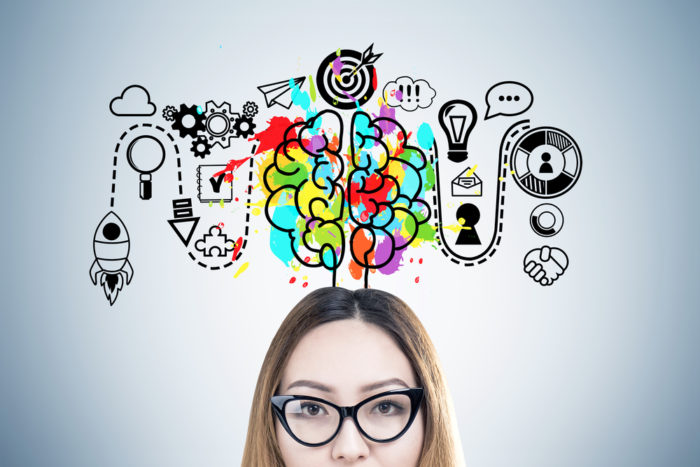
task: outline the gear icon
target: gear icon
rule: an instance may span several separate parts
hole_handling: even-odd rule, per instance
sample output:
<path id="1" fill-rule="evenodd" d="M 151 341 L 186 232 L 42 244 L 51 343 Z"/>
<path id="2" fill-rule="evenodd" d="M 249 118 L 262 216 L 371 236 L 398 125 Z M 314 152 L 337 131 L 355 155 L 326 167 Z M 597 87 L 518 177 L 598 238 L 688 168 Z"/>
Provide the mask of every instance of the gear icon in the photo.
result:
<path id="1" fill-rule="evenodd" d="M 238 137 L 247 138 L 253 135 L 256 125 L 252 122 L 252 118 L 244 115 L 236 119 L 233 127 L 236 131 Z"/>
<path id="2" fill-rule="evenodd" d="M 193 138 L 197 137 L 197 132 L 205 130 L 205 114 L 200 114 L 197 110 L 197 106 L 193 105 L 189 107 L 181 103 L 179 111 L 176 112 L 174 116 L 175 121 L 172 125 L 172 129 L 180 131 L 179 132 L 180 137 L 189 136 Z"/>
<path id="3" fill-rule="evenodd" d="M 256 115 L 258 114 L 258 107 L 256 103 L 251 101 L 249 101 L 244 104 L 243 109 L 243 114 L 247 117 L 252 118 Z"/>
<path id="4" fill-rule="evenodd" d="M 194 154 L 195 157 L 199 157 L 203 159 L 205 158 L 205 156 L 210 154 L 210 150 L 211 146 L 208 141 L 206 136 L 198 136 L 192 143 L 191 150 Z"/>
<path id="5" fill-rule="evenodd" d="M 209 140 L 212 141 L 211 147 L 217 144 L 224 148 L 229 148 L 231 139 L 236 137 L 234 126 L 234 122 L 239 118 L 239 114 L 232 112 L 230 103 L 223 102 L 219 106 L 211 100 L 207 102 L 204 116 L 206 120 L 205 127 L 205 131 L 209 136 Z"/>
<path id="6" fill-rule="evenodd" d="M 177 112 L 175 107 L 168 105 L 163 109 L 162 114 L 163 118 L 167 121 L 174 121 L 175 119 L 176 112 Z"/>

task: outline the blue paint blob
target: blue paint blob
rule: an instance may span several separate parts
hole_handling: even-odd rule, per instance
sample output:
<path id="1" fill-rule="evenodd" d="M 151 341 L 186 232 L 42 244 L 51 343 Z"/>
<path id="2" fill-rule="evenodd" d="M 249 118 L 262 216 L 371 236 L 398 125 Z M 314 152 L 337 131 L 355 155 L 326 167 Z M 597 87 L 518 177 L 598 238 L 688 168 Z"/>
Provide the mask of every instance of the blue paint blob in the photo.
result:
<path id="1" fill-rule="evenodd" d="M 324 245 L 322 249 L 321 258 L 322 262 L 326 268 L 333 270 L 337 268 L 337 258 L 335 252 L 332 247 L 333 246 L 328 245 Z"/>
<path id="2" fill-rule="evenodd" d="M 197 113 L 201 115 L 202 113 L 203 115 L 203 108 L 201 106 L 197 106 Z"/>
<path id="3" fill-rule="evenodd" d="M 292 248 L 298 249 L 299 241 L 295 238 L 297 214 L 295 206 L 276 206 L 272 218 L 274 225 L 280 227 L 287 229 L 294 229 L 291 233 L 274 227 L 270 231 L 270 247 L 274 255 L 279 259 L 288 267 L 294 258 L 294 254 Z"/>
<path id="4" fill-rule="evenodd" d="M 429 124 L 424 122 L 420 126 L 417 133 L 418 143 L 421 148 L 428 150 L 433 147 L 434 139 L 434 135 L 432 130 Z"/>

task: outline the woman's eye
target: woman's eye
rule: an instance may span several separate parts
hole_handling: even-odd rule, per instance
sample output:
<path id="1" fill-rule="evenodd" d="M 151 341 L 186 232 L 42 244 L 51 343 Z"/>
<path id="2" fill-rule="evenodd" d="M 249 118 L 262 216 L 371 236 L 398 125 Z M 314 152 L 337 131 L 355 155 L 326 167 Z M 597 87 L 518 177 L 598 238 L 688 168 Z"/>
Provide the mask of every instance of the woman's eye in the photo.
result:
<path id="1" fill-rule="evenodd" d="M 378 402 L 374 407 L 373 412 L 380 415 L 394 415 L 402 412 L 404 408 L 400 405 L 389 401 Z"/>
<path id="2" fill-rule="evenodd" d="M 324 415 L 326 412 L 324 408 L 316 404 L 307 403 L 302 405 L 302 414 L 310 416 L 315 416 Z"/>

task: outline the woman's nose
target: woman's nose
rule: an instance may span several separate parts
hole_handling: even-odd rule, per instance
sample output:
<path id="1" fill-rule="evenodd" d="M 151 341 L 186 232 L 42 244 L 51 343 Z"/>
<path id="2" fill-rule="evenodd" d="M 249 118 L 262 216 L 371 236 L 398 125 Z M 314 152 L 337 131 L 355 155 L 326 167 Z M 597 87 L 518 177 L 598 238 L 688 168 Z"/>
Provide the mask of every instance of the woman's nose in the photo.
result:
<path id="1" fill-rule="evenodd" d="M 355 461 L 365 459 L 369 456 L 369 447 L 366 440 L 359 431 L 352 418 L 349 417 L 344 420 L 339 433 L 334 441 L 332 451 L 333 460 Z"/>

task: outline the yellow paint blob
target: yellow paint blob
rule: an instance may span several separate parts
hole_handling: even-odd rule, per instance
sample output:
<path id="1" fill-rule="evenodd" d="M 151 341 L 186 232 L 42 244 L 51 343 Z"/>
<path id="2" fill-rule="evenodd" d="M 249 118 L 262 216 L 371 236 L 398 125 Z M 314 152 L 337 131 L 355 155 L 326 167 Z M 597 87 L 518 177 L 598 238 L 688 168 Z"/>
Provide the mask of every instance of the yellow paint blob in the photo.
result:
<path id="1" fill-rule="evenodd" d="M 246 270 L 247 270 L 248 266 L 249 266 L 249 262 L 247 262 L 243 264 L 234 275 L 234 278 L 236 278 Z"/>

